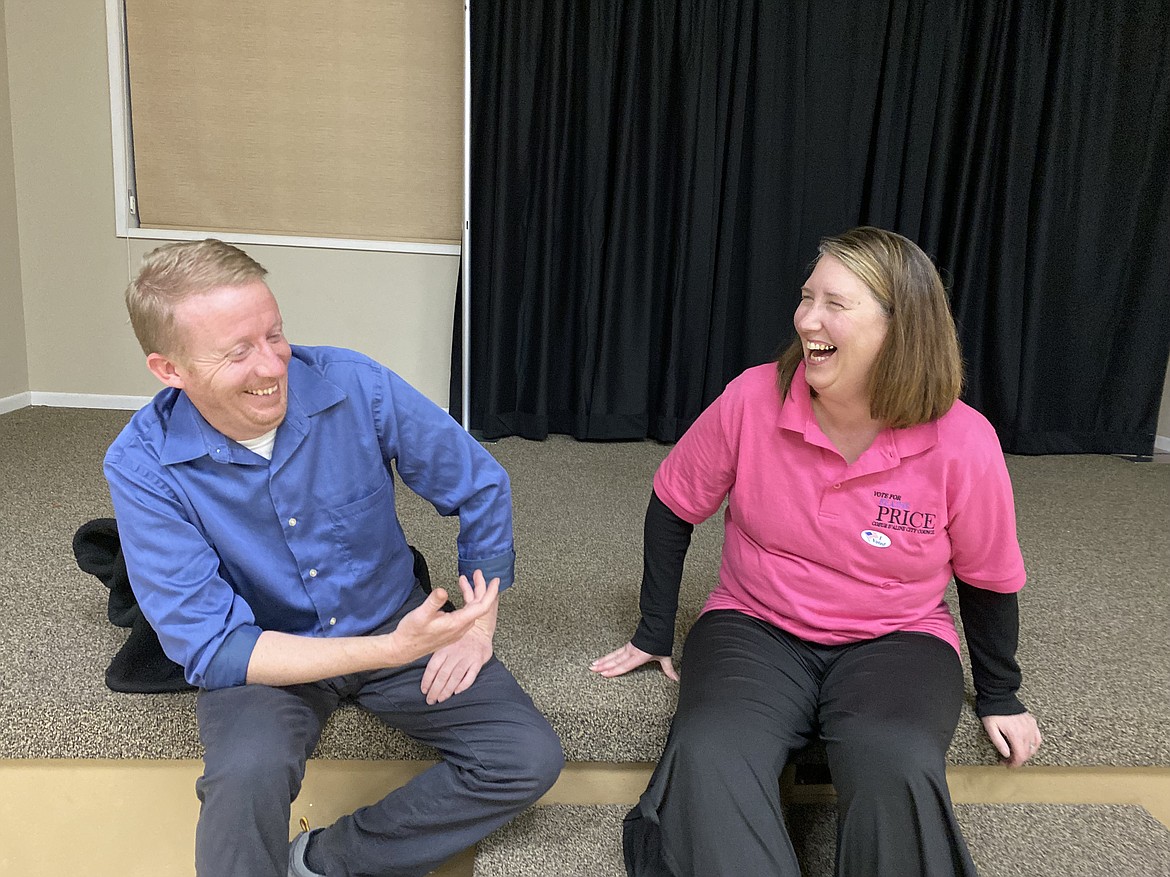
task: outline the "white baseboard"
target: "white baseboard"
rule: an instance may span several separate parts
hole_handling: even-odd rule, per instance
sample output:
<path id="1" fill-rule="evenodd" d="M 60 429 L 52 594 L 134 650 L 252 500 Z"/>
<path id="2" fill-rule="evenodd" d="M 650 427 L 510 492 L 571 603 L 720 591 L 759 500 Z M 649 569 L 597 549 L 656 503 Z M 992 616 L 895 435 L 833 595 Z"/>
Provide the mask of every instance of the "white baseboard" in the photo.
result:
<path id="1" fill-rule="evenodd" d="M 29 404 L 36 406 L 95 409 L 138 410 L 151 400 L 152 396 L 131 396 L 69 393 L 39 392 L 35 391 L 30 394 L 31 398 Z"/>
<path id="2" fill-rule="evenodd" d="M 32 404 L 32 394 L 29 392 L 24 392 L 5 397 L 0 399 L 0 414 L 8 413 L 28 406 Z"/>
<path id="3" fill-rule="evenodd" d="M 1155 437 L 1154 450 L 1157 452 L 1170 453 L 1170 437 L 1158 435 Z"/>

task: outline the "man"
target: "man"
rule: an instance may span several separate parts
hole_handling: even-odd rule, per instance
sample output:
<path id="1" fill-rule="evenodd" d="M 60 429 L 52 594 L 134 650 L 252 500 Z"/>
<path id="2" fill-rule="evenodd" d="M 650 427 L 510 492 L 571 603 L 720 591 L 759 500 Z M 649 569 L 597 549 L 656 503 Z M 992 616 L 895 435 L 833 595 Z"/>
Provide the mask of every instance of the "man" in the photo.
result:
<path id="1" fill-rule="evenodd" d="M 235 246 L 210 240 L 163 246 L 150 253 L 125 294 L 131 321 L 152 373 L 166 386 L 117 437 L 104 460 L 127 566 L 138 603 L 170 656 L 199 690 L 197 714 L 206 767 L 195 788 L 202 805 L 196 833 L 196 868 L 203 877 L 425 873 L 512 818 L 552 786 L 564 762 L 557 736 L 493 653 L 498 591 L 511 585 L 514 565 L 509 478 L 500 465 L 443 412 L 383 366 L 350 350 L 290 346 L 263 268 Z M 443 760 L 382 800 L 288 843 L 290 808 L 326 718 L 342 700 L 352 700 L 440 752 Z M 404 483 L 446 515 L 459 514 L 460 609 L 444 612 L 445 590 L 425 594 L 413 574 L 413 557 L 395 513 L 392 461 Z"/>

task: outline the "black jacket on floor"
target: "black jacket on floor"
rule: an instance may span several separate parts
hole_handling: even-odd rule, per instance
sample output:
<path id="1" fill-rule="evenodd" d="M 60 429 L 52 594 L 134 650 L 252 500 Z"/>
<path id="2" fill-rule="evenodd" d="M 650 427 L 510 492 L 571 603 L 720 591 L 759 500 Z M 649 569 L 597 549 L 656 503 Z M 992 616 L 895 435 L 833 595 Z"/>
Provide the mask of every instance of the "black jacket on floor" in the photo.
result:
<path id="1" fill-rule="evenodd" d="M 106 685 L 113 691 L 131 693 L 160 693 L 185 691 L 194 689 L 184 678 L 183 668 L 165 655 L 157 635 L 141 612 L 131 587 L 121 550 L 116 521 L 110 518 L 99 518 L 83 524 L 74 535 L 72 546 L 79 568 L 100 579 L 109 590 L 107 614 L 110 622 L 117 626 L 130 629 L 129 637 L 108 666 L 105 676 Z"/>

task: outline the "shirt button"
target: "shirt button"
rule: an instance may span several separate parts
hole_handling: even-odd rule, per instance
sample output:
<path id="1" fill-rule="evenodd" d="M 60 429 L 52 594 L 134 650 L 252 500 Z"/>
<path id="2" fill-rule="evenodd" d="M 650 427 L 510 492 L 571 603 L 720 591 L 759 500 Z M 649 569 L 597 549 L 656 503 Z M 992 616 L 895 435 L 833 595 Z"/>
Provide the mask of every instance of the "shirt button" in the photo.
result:
<path id="1" fill-rule="evenodd" d="M 294 517 L 292 517 L 288 519 L 288 525 L 291 527 L 295 527 L 297 523 L 297 519 Z"/>
<path id="2" fill-rule="evenodd" d="M 336 620 L 337 621 L 335 617 L 331 617 L 329 621 L 329 623 L 331 626 L 336 624 Z"/>
<path id="3" fill-rule="evenodd" d="M 315 569 L 310 569 L 309 574 L 309 576 L 314 578 L 318 576 L 318 571 L 314 568 Z"/>
<path id="4" fill-rule="evenodd" d="M 842 485 L 840 484 L 842 483 L 835 483 L 833 486 L 834 489 L 840 489 Z"/>

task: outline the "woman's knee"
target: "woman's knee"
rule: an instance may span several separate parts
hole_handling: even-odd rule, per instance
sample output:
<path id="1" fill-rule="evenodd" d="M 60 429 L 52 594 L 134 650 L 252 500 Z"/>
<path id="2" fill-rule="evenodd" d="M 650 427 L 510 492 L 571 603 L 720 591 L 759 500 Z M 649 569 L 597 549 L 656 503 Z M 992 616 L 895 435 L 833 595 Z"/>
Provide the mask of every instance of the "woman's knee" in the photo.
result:
<path id="1" fill-rule="evenodd" d="M 735 733 L 734 722 L 729 721 L 727 710 L 713 704 L 705 704 L 676 714 L 670 731 L 672 748 L 687 756 L 730 752 L 739 748 L 745 742 L 742 734 Z"/>
<path id="2" fill-rule="evenodd" d="M 829 747 L 830 769 L 837 792 L 842 798 L 849 799 L 857 796 L 878 797 L 901 794 L 908 790 L 945 779 L 945 748 L 931 735 L 905 730 L 900 733 L 877 733 L 849 743 Z"/>
<path id="3" fill-rule="evenodd" d="M 697 711 L 692 710 L 675 718 L 663 760 L 668 763 L 671 782 L 678 789 L 688 788 L 740 790 L 737 794 L 749 794 L 749 790 L 762 790 L 769 799 L 778 795 L 778 779 L 792 748 L 783 744 L 781 735 L 753 733 L 727 717 L 726 711 L 713 706 Z"/>

